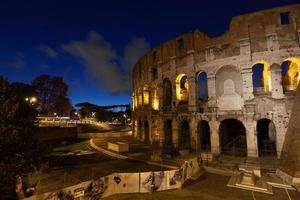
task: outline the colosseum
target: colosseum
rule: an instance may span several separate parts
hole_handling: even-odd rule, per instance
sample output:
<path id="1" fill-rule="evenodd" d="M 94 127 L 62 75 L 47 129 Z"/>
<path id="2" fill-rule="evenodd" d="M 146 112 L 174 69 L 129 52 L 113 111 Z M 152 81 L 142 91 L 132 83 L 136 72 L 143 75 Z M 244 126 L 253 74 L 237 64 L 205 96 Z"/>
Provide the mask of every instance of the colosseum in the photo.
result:
<path id="1" fill-rule="evenodd" d="M 135 64 L 132 77 L 132 94 L 133 110 L 132 115 L 134 136 L 148 143 L 160 144 L 165 154 L 193 152 L 207 152 L 213 155 L 228 155 L 238 157 L 260 157 L 265 156 L 279 158 L 281 154 L 286 133 L 291 115 L 292 107 L 296 89 L 299 83 L 300 61 L 300 4 L 295 4 L 233 17 L 227 31 L 218 37 L 210 38 L 204 33 L 197 30 L 181 35 L 151 50 Z"/>

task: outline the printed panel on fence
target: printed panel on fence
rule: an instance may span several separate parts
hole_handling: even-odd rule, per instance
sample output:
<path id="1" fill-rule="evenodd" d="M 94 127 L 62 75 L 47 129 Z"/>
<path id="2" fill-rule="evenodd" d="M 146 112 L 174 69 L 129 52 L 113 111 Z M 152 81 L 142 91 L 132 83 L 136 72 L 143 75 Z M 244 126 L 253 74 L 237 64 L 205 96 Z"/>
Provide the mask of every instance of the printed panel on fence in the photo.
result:
<path id="1" fill-rule="evenodd" d="M 164 190 L 166 190 L 167 186 L 167 174 L 163 171 L 159 171 L 157 172 L 146 172 L 140 173 L 140 192 L 142 193 L 159 191 Z"/>
<path id="2" fill-rule="evenodd" d="M 167 175 L 167 185 L 166 190 L 173 189 L 177 189 L 181 188 L 182 184 L 183 170 L 181 169 L 176 169 L 178 170 L 165 171 L 165 172 Z"/>
<path id="3" fill-rule="evenodd" d="M 85 190 L 84 199 L 91 200 L 98 199 L 109 196 L 114 194 L 113 179 L 113 175 L 107 175 L 109 176 L 102 177 L 96 180 L 94 180 L 89 184 Z"/>
<path id="4" fill-rule="evenodd" d="M 186 161 L 185 162 L 181 167 L 181 168 L 183 172 L 182 183 L 184 182 L 192 176 L 200 171 L 200 168 L 202 164 L 201 161 L 201 157 L 197 157 L 199 158 L 196 158 Z"/>
<path id="5" fill-rule="evenodd" d="M 139 191 L 139 173 L 116 173 L 112 174 L 113 177 L 113 181 L 111 182 L 113 189 L 114 187 L 114 192 L 115 194 L 122 193 L 138 193 Z"/>

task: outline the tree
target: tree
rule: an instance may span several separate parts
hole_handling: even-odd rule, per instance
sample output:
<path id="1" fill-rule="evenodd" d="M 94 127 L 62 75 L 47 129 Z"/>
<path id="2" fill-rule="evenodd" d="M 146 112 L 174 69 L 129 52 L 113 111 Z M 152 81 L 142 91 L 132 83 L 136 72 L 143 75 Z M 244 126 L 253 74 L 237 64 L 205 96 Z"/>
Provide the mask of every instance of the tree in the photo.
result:
<path id="1" fill-rule="evenodd" d="M 52 77 L 48 75 L 40 75 L 32 81 L 32 85 L 36 91 L 38 95 L 39 99 L 39 109 L 42 114 L 52 115 L 55 113 L 61 116 L 64 115 L 69 115 L 70 112 L 72 108 L 70 100 L 68 97 L 68 86 L 64 81 L 62 77 L 52 76 L 54 77 Z"/>
<path id="2" fill-rule="evenodd" d="M 35 110 L 31 105 L 24 103 L 24 99 L 20 97 L 20 93 L 17 93 L 18 89 L 14 86 L 12 86 L 0 75 L 0 181 L 0 199 L 16 199 L 15 188 L 16 176 L 28 171 L 32 171 L 35 167 L 40 162 L 44 152 L 33 137 L 34 129 L 33 122 Z"/>

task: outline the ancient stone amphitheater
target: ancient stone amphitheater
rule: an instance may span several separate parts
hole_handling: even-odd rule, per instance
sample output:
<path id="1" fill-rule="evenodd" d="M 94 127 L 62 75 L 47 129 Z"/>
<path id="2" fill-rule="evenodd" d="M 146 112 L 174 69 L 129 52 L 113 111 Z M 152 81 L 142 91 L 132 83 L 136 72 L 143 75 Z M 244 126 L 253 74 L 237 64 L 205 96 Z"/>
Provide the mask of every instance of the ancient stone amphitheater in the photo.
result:
<path id="1" fill-rule="evenodd" d="M 299 82 L 300 62 L 300 4 L 275 8 L 234 17 L 225 33 L 217 37 L 212 38 L 197 30 L 181 35 L 151 50 L 136 63 L 133 70 L 132 82 L 133 86 L 132 94 L 133 108 L 133 132 L 135 136 L 146 142 L 160 144 L 164 152 L 168 153 L 185 150 L 247 157 L 258 157 L 265 156 L 280 157 L 292 109 L 296 89 Z"/>

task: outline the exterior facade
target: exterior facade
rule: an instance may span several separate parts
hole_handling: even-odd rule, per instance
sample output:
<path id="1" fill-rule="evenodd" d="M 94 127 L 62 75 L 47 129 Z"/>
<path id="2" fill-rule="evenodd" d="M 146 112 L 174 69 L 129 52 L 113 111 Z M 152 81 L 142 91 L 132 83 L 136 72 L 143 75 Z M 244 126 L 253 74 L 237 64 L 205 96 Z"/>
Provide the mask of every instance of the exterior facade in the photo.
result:
<path id="1" fill-rule="evenodd" d="M 280 157 L 290 115 L 296 88 L 300 79 L 300 4 L 296 4 L 233 17 L 228 30 L 219 37 L 211 38 L 198 30 L 181 35 L 151 50 L 137 62 L 133 69 L 132 82 L 133 87 L 132 94 L 133 110 L 132 115 L 134 136 L 151 143 L 159 143 L 166 153 L 178 150 L 190 150 L 210 152 L 214 154 L 225 154 L 249 157 L 271 156 Z"/>

